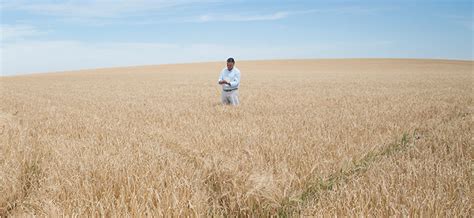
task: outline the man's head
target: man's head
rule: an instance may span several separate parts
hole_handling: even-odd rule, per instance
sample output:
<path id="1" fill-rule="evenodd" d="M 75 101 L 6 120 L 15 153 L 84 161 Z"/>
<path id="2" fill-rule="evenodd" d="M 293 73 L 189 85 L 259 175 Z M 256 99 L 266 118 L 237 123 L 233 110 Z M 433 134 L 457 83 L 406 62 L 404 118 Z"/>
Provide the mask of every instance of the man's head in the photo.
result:
<path id="1" fill-rule="evenodd" d="M 233 69 L 235 62 L 233 58 L 231 57 L 227 59 L 227 69 L 230 71 Z"/>

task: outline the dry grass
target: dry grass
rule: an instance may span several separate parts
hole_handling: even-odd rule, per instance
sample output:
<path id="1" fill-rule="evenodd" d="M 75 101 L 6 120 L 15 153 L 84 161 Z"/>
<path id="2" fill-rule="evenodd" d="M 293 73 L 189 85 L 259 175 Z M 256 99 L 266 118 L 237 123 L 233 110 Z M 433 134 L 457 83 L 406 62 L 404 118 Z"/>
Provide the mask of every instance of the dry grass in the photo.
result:
<path id="1" fill-rule="evenodd" d="M 239 108 L 219 105 L 219 87 L 215 84 L 223 63 L 153 66 L 95 70 L 63 74 L 47 74 L 0 78 L 0 215 L 132 215 L 206 216 L 211 215 L 371 215 L 472 216 L 472 160 L 474 155 L 472 147 L 472 91 L 473 61 L 411 60 L 366 60 L 318 60 L 237 62 L 242 74 Z"/>

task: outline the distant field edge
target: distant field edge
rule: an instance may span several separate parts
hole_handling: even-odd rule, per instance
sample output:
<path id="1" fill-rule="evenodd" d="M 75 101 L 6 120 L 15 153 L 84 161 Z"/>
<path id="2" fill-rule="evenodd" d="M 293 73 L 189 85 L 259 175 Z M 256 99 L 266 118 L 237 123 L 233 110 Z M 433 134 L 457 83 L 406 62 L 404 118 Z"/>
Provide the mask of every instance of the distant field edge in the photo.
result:
<path id="1" fill-rule="evenodd" d="M 474 64 L 474 60 L 456 59 L 448 59 L 426 58 L 287 58 L 283 59 L 248 59 L 236 60 L 237 63 L 274 62 L 287 62 L 291 63 L 302 62 L 342 62 L 351 61 L 349 62 L 360 61 L 393 62 L 428 62 L 447 63 L 470 64 Z M 94 68 L 76 69 L 59 71 L 41 72 L 36 72 L 16 74 L 7 74 L 1 73 L 0 78 L 11 77 L 39 76 L 44 75 L 77 73 L 95 71 L 100 72 L 102 71 L 135 69 L 168 67 L 179 66 L 199 65 L 214 64 L 219 64 L 224 62 L 225 60 L 219 61 L 212 61 L 194 62 L 172 63 L 154 64 L 136 65 L 122 66 L 104 67 Z"/>

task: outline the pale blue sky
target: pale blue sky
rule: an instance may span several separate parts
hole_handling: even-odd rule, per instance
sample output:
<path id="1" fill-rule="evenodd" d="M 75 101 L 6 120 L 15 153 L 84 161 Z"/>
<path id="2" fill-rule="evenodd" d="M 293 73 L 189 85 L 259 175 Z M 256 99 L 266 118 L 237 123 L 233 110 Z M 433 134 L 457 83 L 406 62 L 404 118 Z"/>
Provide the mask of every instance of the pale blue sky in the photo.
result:
<path id="1" fill-rule="evenodd" d="M 230 55 L 237 60 L 303 58 L 425 58 L 473 60 L 473 10 L 471 1 L 458 0 L 388 1 L 257 1 L 237 0 L 231 1 L 209 0 L 113 0 L 47 0 L 25 1 L 0 0 L 1 18 L 1 71 L 2 75 L 136 65 L 209 61 L 224 61 Z"/>

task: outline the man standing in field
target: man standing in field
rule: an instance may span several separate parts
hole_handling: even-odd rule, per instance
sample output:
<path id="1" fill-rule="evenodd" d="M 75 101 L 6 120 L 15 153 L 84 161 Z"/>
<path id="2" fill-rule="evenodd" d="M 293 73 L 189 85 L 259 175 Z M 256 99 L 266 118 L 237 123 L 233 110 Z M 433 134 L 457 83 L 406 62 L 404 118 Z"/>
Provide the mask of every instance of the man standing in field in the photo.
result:
<path id="1" fill-rule="evenodd" d="M 227 61 L 227 67 L 222 70 L 219 78 L 218 82 L 222 87 L 222 94 L 221 99 L 223 104 L 226 105 L 233 105 L 235 106 L 239 104 L 238 94 L 238 90 L 240 83 L 240 71 L 235 66 L 234 68 L 235 62 L 233 58 L 228 58 Z"/>

